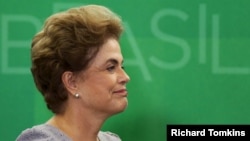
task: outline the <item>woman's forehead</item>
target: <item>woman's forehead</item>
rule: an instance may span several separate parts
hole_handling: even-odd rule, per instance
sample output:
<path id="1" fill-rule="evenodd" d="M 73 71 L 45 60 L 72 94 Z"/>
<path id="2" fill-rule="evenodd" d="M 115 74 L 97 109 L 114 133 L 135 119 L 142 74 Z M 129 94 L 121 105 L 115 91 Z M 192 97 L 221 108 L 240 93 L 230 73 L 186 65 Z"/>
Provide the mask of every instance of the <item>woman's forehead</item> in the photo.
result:
<path id="1" fill-rule="evenodd" d="M 113 60 L 113 61 L 115 60 L 119 62 L 121 62 L 123 59 L 122 55 L 118 41 L 112 38 L 110 39 L 102 45 L 99 51 L 94 59 L 94 61 L 100 61 L 105 62 Z"/>

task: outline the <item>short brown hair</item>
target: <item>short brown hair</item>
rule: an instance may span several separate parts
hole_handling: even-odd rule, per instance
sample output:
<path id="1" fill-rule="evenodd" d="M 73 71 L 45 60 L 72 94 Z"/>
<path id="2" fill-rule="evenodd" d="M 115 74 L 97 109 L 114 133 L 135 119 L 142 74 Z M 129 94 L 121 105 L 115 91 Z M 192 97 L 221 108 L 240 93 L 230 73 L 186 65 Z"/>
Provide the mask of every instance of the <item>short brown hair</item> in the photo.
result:
<path id="1" fill-rule="evenodd" d="M 38 89 L 44 97 L 48 108 L 54 113 L 60 113 L 64 111 L 63 105 L 68 97 L 67 91 L 65 88 L 61 79 L 62 74 L 66 71 L 78 72 L 84 70 L 88 67 L 89 63 L 96 55 L 100 47 L 109 37 L 113 37 L 118 40 L 123 30 L 122 23 L 120 17 L 104 6 L 94 5 L 88 5 L 69 9 L 66 11 L 54 14 L 47 19 L 41 31 L 34 36 L 31 47 L 31 56 L 32 62 L 31 71 L 36 85 Z"/>

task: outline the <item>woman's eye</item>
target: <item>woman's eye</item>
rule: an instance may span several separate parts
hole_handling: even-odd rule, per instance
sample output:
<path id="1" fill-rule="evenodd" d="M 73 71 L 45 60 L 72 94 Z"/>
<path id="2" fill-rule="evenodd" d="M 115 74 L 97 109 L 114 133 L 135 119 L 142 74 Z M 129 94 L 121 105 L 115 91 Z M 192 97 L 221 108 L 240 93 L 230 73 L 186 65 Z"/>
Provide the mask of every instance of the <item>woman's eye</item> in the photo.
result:
<path id="1" fill-rule="evenodd" d="M 113 72 L 115 68 L 115 66 L 111 66 L 107 68 L 108 71 Z"/>

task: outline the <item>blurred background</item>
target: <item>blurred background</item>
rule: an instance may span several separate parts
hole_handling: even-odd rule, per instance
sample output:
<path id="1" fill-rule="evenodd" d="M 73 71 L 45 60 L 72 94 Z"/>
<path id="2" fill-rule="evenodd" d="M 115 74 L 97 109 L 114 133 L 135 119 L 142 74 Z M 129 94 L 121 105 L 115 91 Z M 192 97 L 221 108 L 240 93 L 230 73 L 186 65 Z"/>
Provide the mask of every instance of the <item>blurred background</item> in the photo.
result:
<path id="1" fill-rule="evenodd" d="M 0 141 L 14 141 L 21 131 L 36 124 L 44 123 L 52 115 L 47 109 L 40 94 L 35 87 L 30 71 L 30 43 L 34 34 L 40 30 L 44 20 L 53 13 L 67 9 L 71 7 L 89 4 L 100 4 L 108 7 L 121 16 L 124 22 L 125 30 L 120 41 L 125 61 L 125 68 L 131 78 L 128 88 L 129 92 L 129 105 L 126 111 L 109 119 L 104 125 L 102 130 L 115 132 L 125 141 L 166 141 L 166 124 L 250 124 L 250 43 L 250 17 L 249 0 L 219 0 L 215 1 L 207 0 L 138 0 L 134 1 L 116 0 L 47 0 L 40 1 L 27 0 L 0 0 L 0 127 Z"/>

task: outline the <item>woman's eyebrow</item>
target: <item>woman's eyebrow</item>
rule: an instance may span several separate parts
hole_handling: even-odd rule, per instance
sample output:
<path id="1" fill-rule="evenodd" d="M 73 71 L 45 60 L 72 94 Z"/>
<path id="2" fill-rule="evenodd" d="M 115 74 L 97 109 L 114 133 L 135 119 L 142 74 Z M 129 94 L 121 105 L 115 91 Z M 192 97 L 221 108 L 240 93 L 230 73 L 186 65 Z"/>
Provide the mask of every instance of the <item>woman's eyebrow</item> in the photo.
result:
<path id="1" fill-rule="evenodd" d="M 119 62 L 118 60 L 114 58 L 111 58 L 107 60 L 106 63 L 110 63 L 109 62 L 116 65 L 120 63 Z M 123 59 L 121 63 L 122 65 L 123 63 Z"/>

